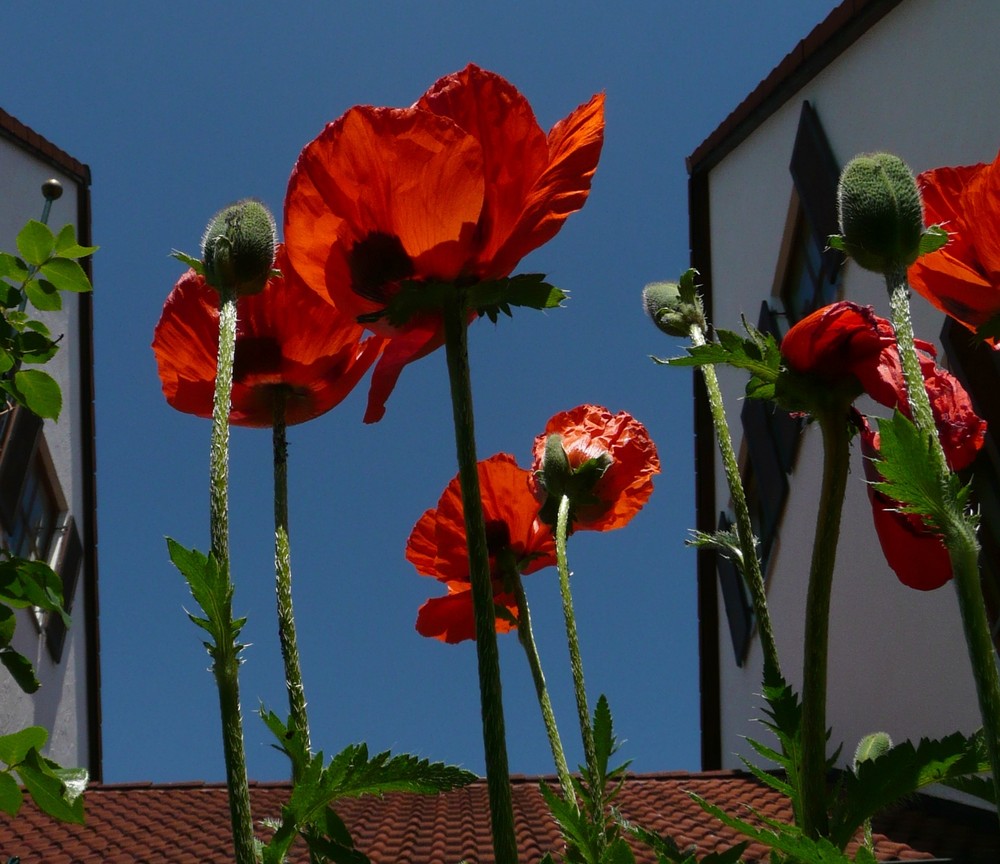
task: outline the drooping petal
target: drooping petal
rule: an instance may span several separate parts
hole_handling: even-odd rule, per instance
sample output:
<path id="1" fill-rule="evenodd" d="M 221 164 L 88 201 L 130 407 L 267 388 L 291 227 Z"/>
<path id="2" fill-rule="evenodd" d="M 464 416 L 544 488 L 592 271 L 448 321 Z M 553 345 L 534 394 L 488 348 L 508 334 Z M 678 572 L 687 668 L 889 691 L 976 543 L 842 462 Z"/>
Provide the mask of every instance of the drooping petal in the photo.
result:
<path id="1" fill-rule="evenodd" d="M 385 415 L 385 406 L 405 366 L 431 353 L 443 344 L 444 340 L 443 330 L 439 326 L 440 322 L 426 321 L 422 328 L 414 324 L 411 328 L 389 340 L 373 372 L 369 390 L 368 405 L 363 419 L 365 423 L 376 423 Z"/>
<path id="2" fill-rule="evenodd" d="M 451 644 L 476 639 L 473 601 L 471 589 L 467 586 L 448 585 L 450 593 L 443 597 L 431 598 L 419 608 L 416 624 L 417 631 L 424 636 L 437 639 Z M 517 605 L 513 595 L 494 590 L 494 602 L 506 609 L 508 614 L 517 620 Z M 515 629 L 515 623 L 505 616 L 496 616 L 496 632 L 505 633 Z"/>
<path id="3" fill-rule="evenodd" d="M 941 536 L 929 530 L 918 515 L 900 512 L 898 503 L 873 488 L 871 484 L 882 479 L 873 461 L 878 457 L 878 433 L 870 427 L 866 419 L 861 417 L 861 444 L 869 498 L 873 511 L 873 520 L 886 561 L 902 583 L 912 588 L 925 591 L 939 588 L 952 578 L 950 558 Z"/>

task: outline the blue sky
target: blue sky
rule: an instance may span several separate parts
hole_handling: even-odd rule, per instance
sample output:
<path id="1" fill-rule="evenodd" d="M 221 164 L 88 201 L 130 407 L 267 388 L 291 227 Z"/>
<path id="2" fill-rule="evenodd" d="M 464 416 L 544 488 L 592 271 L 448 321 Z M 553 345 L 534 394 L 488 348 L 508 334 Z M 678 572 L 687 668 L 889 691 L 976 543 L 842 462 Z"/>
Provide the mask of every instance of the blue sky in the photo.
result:
<path id="1" fill-rule="evenodd" d="M 474 324 L 469 336 L 480 459 L 504 450 L 528 465 L 533 439 L 551 415 L 587 401 L 630 412 L 646 424 L 659 447 L 664 470 L 646 509 L 622 531 L 573 536 L 569 552 L 590 701 L 605 692 L 635 771 L 698 769 L 699 736 L 694 554 L 682 545 L 694 518 L 690 371 L 654 367 L 647 355 L 680 352 L 641 315 L 639 291 L 648 280 L 676 277 L 688 264 L 685 158 L 835 4 L 832 0 L 725 0 L 600 3 L 318 2 L 176 3 L 15 4 L 3 14 L 9 57 L 0 106 L 92 168 L 94 262 L 103 729 L 106 781 L 223 779 L 217 701 L 199 631 L 187 620 L 188 590 L 167 559 L 164 536 L 207 549 L 208 422 L 172 411 L 163 400 L 149 343 L 164 299 L 181 272 L 169 250 L 196 251 L 204 225 L 215 210 L 241 197 L 258 196 L 279 216 L 289 173 L 301 148 L 352 104 L 409 105 L 437 78 L 473 62 L 506 76 L 526 95 L 545 129 L 599 90 L 607 93 L 606 143 L 589 202 L 550 243 L 524 260 L 518 272 L 542 272 L 572 295 L 563 309 Z M 292 555 L 295 599 L 314 746 L 331 754 L 352 741 L 463 765 L 480 773 L 483 765 L 473 644 L 447 645 L 422 638 L 412 629 L 418 606 L 440 590 L 402 557 L 407 535 L 456 472 L 444 356 L 441 351 L 406 369 L 379 425 L 362 426 L 367 379 L 338 409 L 289 433 Z M 232 440 L 232 541 L 237 613 L 249 616 L 242 682 L 250 775 L 257 779 L 283 779 L 288 768 L 254 712 L 259 703 L 286 710 L 273 604 L 270 434 L 265 430 L 234 429 Z M 553 767 L 525 659 L 514 635 L 500 638 L 511 771 L 549 774 Z M 571 765 L 581 759 L 554 569 L 525 580 L 542 658 Z"/>

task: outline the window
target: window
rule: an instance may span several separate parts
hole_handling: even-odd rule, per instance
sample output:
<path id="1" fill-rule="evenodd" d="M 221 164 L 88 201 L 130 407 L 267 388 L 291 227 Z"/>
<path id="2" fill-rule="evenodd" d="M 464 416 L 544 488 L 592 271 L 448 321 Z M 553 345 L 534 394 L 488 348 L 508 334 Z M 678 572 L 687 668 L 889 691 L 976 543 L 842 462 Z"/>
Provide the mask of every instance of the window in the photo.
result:
<path id="1" fill-rule="evenodd" d="M 0 437 L 0 535 L 3 549 L 16 557 L 46 561 L 62 579 L 64 607 L 70 611 L 82 559 L 82 544 L 73 518 L 69 511 L 42 434 L 42 421 L 25 409 L 15 408 L 6 412 Z M 54 661 L 60 661 L 65 641 L 66 630 L 60 616 L 38 613 L 37 622 L 45 633 L 48 650 Z"/>

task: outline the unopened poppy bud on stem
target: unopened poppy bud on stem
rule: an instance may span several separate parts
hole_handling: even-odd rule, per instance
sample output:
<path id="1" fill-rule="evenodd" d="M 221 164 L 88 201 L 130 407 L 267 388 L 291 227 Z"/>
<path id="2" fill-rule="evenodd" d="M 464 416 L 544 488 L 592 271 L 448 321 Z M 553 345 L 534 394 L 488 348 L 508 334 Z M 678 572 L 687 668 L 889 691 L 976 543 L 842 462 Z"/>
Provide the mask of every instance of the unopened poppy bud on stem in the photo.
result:
<path id="1" fill-rule="evenodd" d="M 698 272 L 692 269 L 683 274 L 679 282 L 655 282 L 647 284 L 643 290 L 643 302 L 645 310 L 659 330 L 669 335 L 684 338 L 690 336 L 692 325 L 705 330 L 706 325 L 702 305 L 698 297 L 694 279 Z"/>
<path id="2" fill-rule="evenodd" d="M 276 233 L 274 218 L 262 203 L 254 199 L 244 199 L 219 211 L 209 224 L 201 241 L 205 279 L 216 288 L 227 287 L 236 295 L 256 294 L 263 290 L 270 276 L 275 257 Z"/>
<path id="3" fill-rule="evenodd" d="M 921 252 L 921 239 L 924 232 L 922 203 L 913 174 L 901 159 L 887 152 L 856 156 L 843 170 L 838 187 L 838 206 L 841 237 L 837 240 L 831 237 L 831 245 L 842 250 L 864 268 L 878 273 L 889 274 L 903 270 L 915 261 Z"/>

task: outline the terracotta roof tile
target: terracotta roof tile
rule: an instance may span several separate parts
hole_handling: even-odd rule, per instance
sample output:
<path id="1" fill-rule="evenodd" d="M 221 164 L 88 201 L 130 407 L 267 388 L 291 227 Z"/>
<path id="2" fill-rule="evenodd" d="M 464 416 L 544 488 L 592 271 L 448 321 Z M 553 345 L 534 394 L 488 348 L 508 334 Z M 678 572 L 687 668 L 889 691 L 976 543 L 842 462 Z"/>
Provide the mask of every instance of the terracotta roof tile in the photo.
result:
<path id="1" fill-rule="evenodd" d="M 218 864 L 231 861 L 227 799 L 224 785 L 199 783 L 157 785 L 145 783 L 93 786 L 86 794 L 87 825 L 75 826 L 52 822 L 28 802 L 16 819 L 0 816 L 0 860 L 19 855 L 22 864 Z M 478 781 L 467 787 L 434 797 L 395 793 L 382 797 L 339 801 L 336 809 L 350 829 L 357 845 L 376 864 L 492 864 L 485 781 Z M 686 793 L 694 792 L 734 814 L 745 815 L 747 805 L 772 818 L 789 819 L 787 801 L 743 772 L 720 772 L 630 775 L 617 802 L 624 817 L 648 829 L 672 836 L 680 848 L 695 846 L 700 855 L 728 848 L 738 842 L 736 834 L 704 813 Z M 921 799 L 875 823 L 878 860 L 915 861 L 948 856 L 971 864 L 1000 858 L 1000 839 L 995 818 L 949 804 Z M 558 829 L 549 817 L 538 787 L 541 778 L 555 785 L 554 778 L 515 777 L 512 781 L 516 828 L 522 863 L 538 862 L 547 851 L 559 852 L 561 845 Z M 287 783 L 254 783 L 250 788 L 255 819 L 277 818 L 290 790 Z M 766 849 L 754 843 L 744 855 L 748 862 L 767 860 Z M 290 859 L 291 864 L 303 864 L 308 858 L 298 846 Z M 641 864 L 653 864 L 653 855 L 637 849 Z M 269 832 L 260 825 L 262 838 Z"/>

